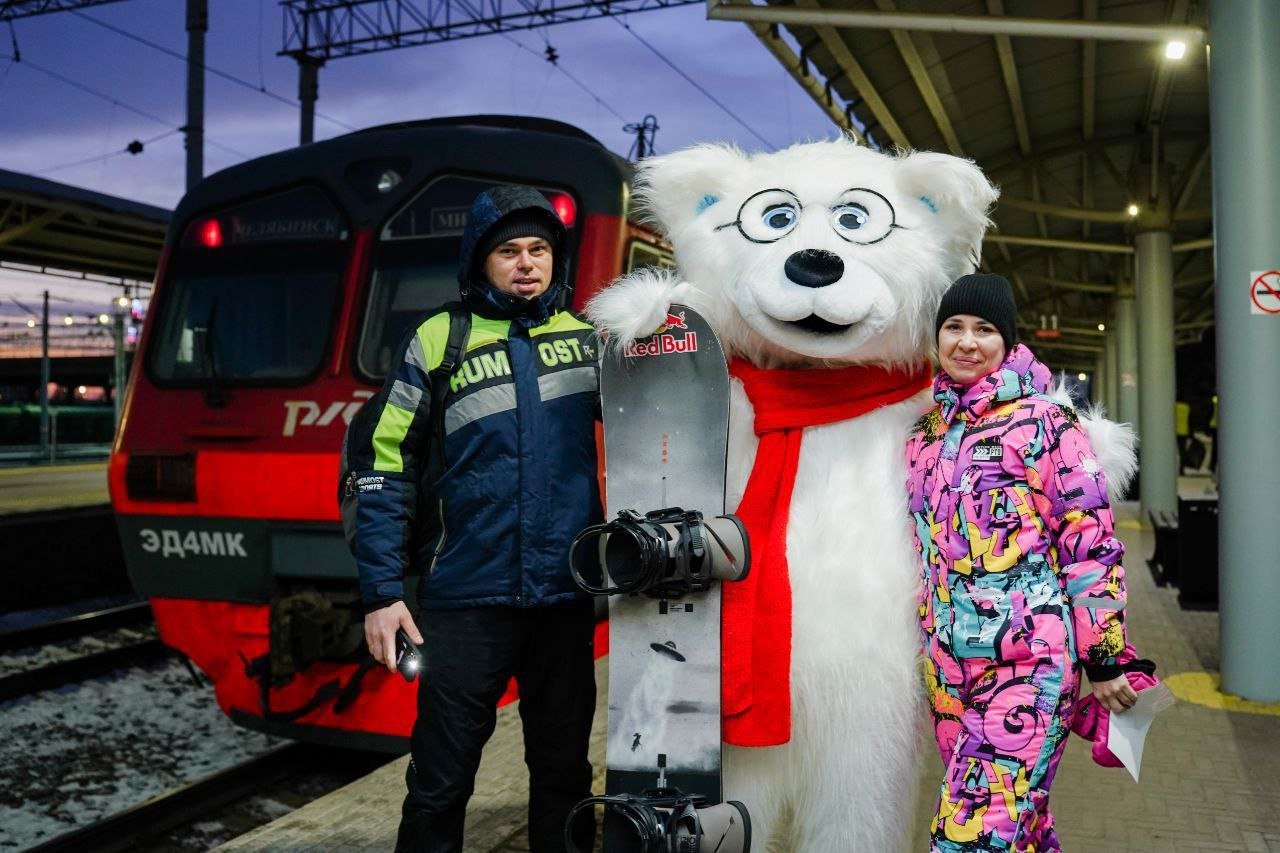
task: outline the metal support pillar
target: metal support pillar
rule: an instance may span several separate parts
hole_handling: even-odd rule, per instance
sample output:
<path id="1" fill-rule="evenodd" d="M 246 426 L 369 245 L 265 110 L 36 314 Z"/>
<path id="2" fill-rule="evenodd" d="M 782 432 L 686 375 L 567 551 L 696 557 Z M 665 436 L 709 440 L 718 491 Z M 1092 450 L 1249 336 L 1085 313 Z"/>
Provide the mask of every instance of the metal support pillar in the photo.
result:
<path id="1" fill-rule="evenodd" d="M 1172 233 L 1164 230 L 1139 233 L 1135 236 L 1138 334 L 1140 500 L 1143 519 L 1153 509 L 1176 513 L 1178 462 L 1175 411 L 1176 384 L 1174 348 L 1174 321 L 1172 275 Z"/>
<path id="2" fill-rule="evenodd" d="M 1105 350 L 1095 354 L 1091 383 L 1092 399 L 1095 405 L 1105 405 L 1105 397 L 1107 390 L 1106 361 Z"/>
<path id="3" fill-rule="evenodd" d="M 296 58 L 299 69 L 299 99 L 301 104 L 300 145 L 310 144 L 314 139 L 315 104 L 318 99 L 318 71 L 324 64 L 324 60 L 298 54 Z"/>
<path id="4" fill-rule="evenodd" d="M 1104 340 L 1103 369 L 1105 388 L 1102 399 L 1109 418 L 1114 420 L 1119 418 L 1118 403 L 1117 335 L 1113 316 L 1108 326 L 1107 336 Z"/>
<path id="5" fill-rule="evenodd" d="M 187 73 L 187 122 L 184 128 L 186 153 L 186 189 L 190 189 L 203 178 L 205 42 L 208 25 L 207 0 L 187 0 L 186 17 L 186 26 L 188 34 Z"/>
<path id="6" fill-rule="evenodd" d="M 45 290 L 43 294 L 43 302 L 41 328 L 42 353 L 41 360 L 40 383 L 38 391 L 38 396 L 40 408 L 39 437 L 41 458 L 47 458 L 50 446 L 50 412 L 48 392 L 48 387 L 51 379 L 50 372 L 49 343 L 49 291 Z"/>
<path id="7" fill-rule="evenodd" d="M 114 358 L 113 367 L 113 398 L 114 424 L 118 430 L 119 425 L 126 382 L 124 339 L 125 335 L 125 313 L 121 310 L 117 310 L 113 317 Z"/>
<path id="8" fill-rule="evenodd" d="M 1280 5 L 1273 0 L 1238 0 L 1210 4 L 1210 93 L 1216 281 L 1217 357 L 1219 405 L 1219 529 L 1222 690 L 1261 702 L 1280 702 L 1280 672 L 1275 653 L 1280 647 L 1280 623 L 1272 606 L 1280 597 L 1280 572 L 1276 568 L 1274 505 L 1280 492 L 1280 443 L 1276 439 L 1280 400 L 1267 367 L 1280 364 L 1280 316 L 1254 307 L 1254 273 L 1280 269 L 1280 149 L 1280 89 L 1275 72 L 1275 36 L 1280 30 Z"/>
<path id="9" fill-rule="evenodd" d="M 1139 419 L 1138 354 L 1135 300 L 1131 287 L 1121 286 L 1117 291 L 1114 307 L 1115 311 L 1116 351 L 1118 381 L 1117 386 L 1117 414 L 1120 421 L 1137 427 Z"/>

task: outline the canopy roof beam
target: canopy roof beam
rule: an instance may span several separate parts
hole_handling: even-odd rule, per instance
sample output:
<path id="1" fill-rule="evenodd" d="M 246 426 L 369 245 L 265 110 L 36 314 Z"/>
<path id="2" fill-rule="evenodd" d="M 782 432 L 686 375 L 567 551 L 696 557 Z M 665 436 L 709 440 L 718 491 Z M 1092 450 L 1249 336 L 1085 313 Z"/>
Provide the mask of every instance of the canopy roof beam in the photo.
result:
<path id="1" fill-rule="evenodd" d="M 775 28 L 763 23 L 750 23 L 749 28 L 761 42 L 774 56 L 782 66 L 837 126 L 852 134 L 860 144 L 867 145 L 866 138 L 851 120 L 847 110 L 841 110 L 829 96 L 829 84 L 825 86 L 819 82 L 815 74 L 808 72 L 800 58 L 777 32 Z"/>
<path id="2" fill-rule="evenodd" d="M 888 106 L 838 31 L 830 25 L 818 25 L 813 28 L 833 59 L 857 92 L 859 97 L 867 106 L 878 125 L 882 127 L 894 144 L 905 149 L 913 147 Z M 803 11 L 820 12 L 819 0 L 796 0 L 797 8 Z"/>
<path id="3" fill-rule="evenodd" d="M 58 219 L 62 216 L 62 211 L 50 209 L 42 212 L 11 228 L 0 232 L 0 246 L 12 242 L 27 235 L 38 231 L 45 226 Z"/>
<path id="4" fill-rule="evenodd" d="M 1189 25 L 1162 25 L 1002 16 L 998 17 L 924 13 L 807 8 L 799 4 L 793 7 L 766 6 L 747 2 L 726 2 L 722 0 L 708 0 L 708 19 L 748 21 L 793 25 L 885 30 L 895 29 L 979 35 L 995 35 L 1137 42 L 1166 42 L 1177 39 L 1190 45 L 1204 41 L 1205 28 Z"/>
<path id="5" fill-rule="evenodd" d="M 951 153 L 957 156 L 964 156 L 964 151 L 935 86 L 909 33 L 900 29 L 892 29 L 890 33 L 905 65 L 914 82 L 928 110 L 944 139 Z M 883 12 L 893 12 L 897 10 L 893 0 L 875 0 L 877 7 Z"/>

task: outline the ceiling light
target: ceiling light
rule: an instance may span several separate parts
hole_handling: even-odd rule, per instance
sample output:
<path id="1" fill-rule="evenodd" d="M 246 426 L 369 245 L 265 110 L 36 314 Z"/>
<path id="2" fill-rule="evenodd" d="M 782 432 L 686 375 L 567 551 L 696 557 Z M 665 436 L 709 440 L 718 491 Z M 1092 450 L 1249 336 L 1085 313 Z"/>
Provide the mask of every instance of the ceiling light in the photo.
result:
<path id="1" fill-rule="evenodd" d="M 1099 323 L 1097 326 L 1098 331 L 1103 332 L 1107 331 L 1106 330 L 1106 325 L 1103 323 Z"/>
<path id="2" fill-rule="evenodd" d="M 1166 58 L 1173 60 L 1178 60 L 1183 58 L 1186 52 L 1186 43 L 1181 41 L 1171 41 L 1166 44 L 1165 53 Z"/>
<path id="3" fill-rule="evenodd" d="M 36 321 L 33 319 L 27 319 L 27 328 L 34 328 L 36 325 Z"/>
<path id="4" fill-rule="evenodd" d="M 64 325 L 70 326 L 74 324 L 74 318 L 69 314 L 64 317 Z"/>
<path id="5" fill-rule="evenodd" d="M 110 319 L 109 314 L 103 313 L 98 315 L 98 322 L 103 325 L 106 325 L 110 323 Z"/>
<path id="6" fill-rule="evenodd" d="M 1127 214 L 1131 217 L 1135 217 L 1139 214 L 1140 210 L 1138 205 L 1130 203 L 1126 210 Z"/>
<path id="7" fill-rule="evenodd" d="M 1087 374 L 1084 372 L 1080 372 L 1077 376 L 1079 381 L 1083 382 L 1087 380 Z"/>

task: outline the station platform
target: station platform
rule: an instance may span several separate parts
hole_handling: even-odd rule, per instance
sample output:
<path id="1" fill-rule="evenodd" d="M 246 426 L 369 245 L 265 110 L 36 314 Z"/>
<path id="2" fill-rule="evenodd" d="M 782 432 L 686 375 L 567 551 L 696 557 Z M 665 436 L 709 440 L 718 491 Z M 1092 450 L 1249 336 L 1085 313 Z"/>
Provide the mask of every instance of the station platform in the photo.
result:
<path id="1" fill-rule="evenodd" d="M 1174 589 L 1157 587 L 1145 563 L 1153 548 L 1152 532 L 1139 524 L 1136 503 L 1117 506 L 1117 530 L 1126 547 L 1129 637 L 1141 654 L 1154 660 L 1180 701 L 1157 718 L 1147 741 L 1139 784 L 1122 769 L 1107 769 L 1092 764 L 1087 743 L 1072 736 L 1053 788 L 1053 811 L 1064 850 L 1148 853 L 1235 851 L 1239 853 L 1280 853 L 1280 706 L 1248 702 L 1216 692 L 1218 661 L 1218 613 L 1182 611 Z M 223 846 L 223 851 L 385 851 L 393 849 L 408 757 L 394 760 L 374 773 Z M 497 731 L 487 747 L 467 817 L 467 853 L 511 853 L 528 850 L 525 834 L 526 771 L 523 765 L 519 716 L 513 704 L 500 710 Z M 906 852 L 919 853 L 928 849 L 926 825 L 941 778 L 942 764 L 931 750 L 922 766 L 914 812 L 902 816 L 914 828 Z M 591 745 L 597 791 L 602 790 L 607 673 L 606 658 L 597 662 L 599 698 Z M 1188 489 L 1205 488 L 1206 479 L 1187 483 Z"/>
<path id="2" fill-rule="evenodd" d="M 107 478 L 107 462 L 96 462 L 0 468 L 0 516 L 42 511 L 110 505 Z"/>

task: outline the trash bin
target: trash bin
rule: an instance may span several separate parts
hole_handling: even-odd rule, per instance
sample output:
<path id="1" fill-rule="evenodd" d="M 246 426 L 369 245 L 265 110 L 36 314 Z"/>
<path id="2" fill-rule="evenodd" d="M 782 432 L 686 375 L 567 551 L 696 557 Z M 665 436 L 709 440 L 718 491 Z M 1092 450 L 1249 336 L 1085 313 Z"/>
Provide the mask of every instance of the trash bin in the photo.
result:
<path id="1" fill-rule="evenodd" d="M 1216 498 L 1200 498 L 1192 499 L 1178 498 L 1178 534 L 1179 606 L 1189 610 L 1218 610 L 1218 502 Z"/>
<path id="2" fill-rule="evenodd" d="M 1153 555 L 1147 562 L 1154 581 L 1158 586 L 1177 585 L 1179 581 L 1178 519 L 1173 513 L 1157 509 L 1153 509 L 1148 512 L 1153 529 L 1155 544 Z"/>

